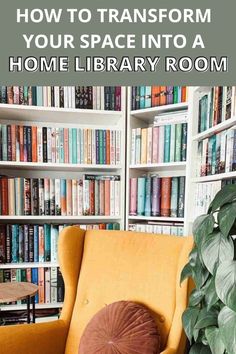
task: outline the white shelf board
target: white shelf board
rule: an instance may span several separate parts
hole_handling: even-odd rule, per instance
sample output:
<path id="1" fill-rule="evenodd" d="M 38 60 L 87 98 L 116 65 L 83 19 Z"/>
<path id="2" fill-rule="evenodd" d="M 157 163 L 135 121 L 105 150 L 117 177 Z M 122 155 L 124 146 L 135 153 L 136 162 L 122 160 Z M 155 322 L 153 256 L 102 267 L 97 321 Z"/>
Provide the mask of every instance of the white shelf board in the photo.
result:
<path id="1" fill-rule="evenodd" d="M 0 264 L 0 269 L 13 269 L 11 268 L 18 269 L 35 268 L 46 268 L 59 267 L 59 264 L 57 263 L 46 262 L 42 263 L 38 262 L 27 262 L 29 263 L 23 262 L 25 263 L 10 263 Z"/>
<path id="2" fill-rule="evenodd" d="M 117 119 L 122 118 L 122 111 L 93 110 L 89 109 L 76 109 L 58 108 L 52 107 L 30 106 L 22 105 L 0 104 L 0 119 L 9 120 L 31 121 L 33 122 L 37 121 L 44 122 L 65 123 L 88 124 L 86 125 L 96 124 L 101 126 L 112 125 L 117 125 Z"/>
<path id="3" fill-rule="evenodd" d="M 221 180 L 225 179 L 236 178 L 236 171 L 232 171 L 234 172 L 229 172 L 218 174 L 206 176 L 193 178 L 192 181 L 196 183 L 208 182 L 213 181 Z"/>
<path id="4" fill-rule="evenodd" d="M 159 171 L 168 170 L 184 170 L 186 167 L 186 162 L 169 162 L 171 163 L 166 163 L 148 164 L 144 164 L 130 165 L 130 169 L 135 169 L 147 171 L 156 171 L 161 170 Z"/>
<path id="5" fill-rule="evenodd" d="M 220 123 L 210 128 L 205 131 L 193 136 L 193 140 L 196 141 L 200 141 L 205 139 L 208 138 L 213 135 L 229 128 L 235 125 L 236 125 L 236 117 L 233 117 Z"/>
<path id="6" fill-rule="evenodd" d="M 172 104 L 160 106 L 149 108 L 142 109 L 136 110 L 132 110 L 130 114 L 135 117 L 140 119 L 144 119 L 148 121 L 151 120 L 153 120 L 155 116 L 160 115 L 165 113 L 169 113 L 179 111 L 187 110 L 188 108 L 188 104 L 187 102 L 183 102 L 183 103 Z"/>
<path id="7" fill-rule="evenodd" d="M 14 169 L 29 170 L 36 170 L 59 171 L 67 171 L 74 172 L 81 171 L 81 172 L 101 170 L 110 171 L 116 171 L 122 169 L 121 165 L 103 165 L 95 164 L 97 165 L 87 164 L 80 164 L 48 163 L 44 163 L 24 162 L 4 161 L 0 161 L 0 168 Z"/>
<path id="8" fill-rule="evenodd" d="M 179 222 L 183 223 L 184 222 L 184 218 L 174 217 L 167 217 L 159 216 L 161 217 L 147 216 L 133 216 L 129 215 L 128 219 L 131 220 L 149 221 L 158 221 L 175 222 Z"/>
<path id="9" fill-rule="evenodd" d="M 22 310 L 26 310 L 26 304 L 22 304 L 18 305 L 3 305 L 5 306 L 0 305 L 0 310 L 3 311 L 13 311 Z M 36 311 L 38 309 L 44 309 L 57 308 L 61 308 L 63 305 L 63 303 L 52 303 L 48 304 L 35 304 Z"/>
<path id="10" fill-rule="evenodd" d="M 68 222 L 80 222 L 82 221 L 84 223 L 94 221 L 104 222 L 111 221 L 116 221 L 121 219 L 121 217 L 111 216 L 49 216 L 45 215 L 41 216 L 12 216 L 10 215 L 4 216 L 0 215 L 0 221 L 44 221 L 42 222 L 47 221 Z"/>

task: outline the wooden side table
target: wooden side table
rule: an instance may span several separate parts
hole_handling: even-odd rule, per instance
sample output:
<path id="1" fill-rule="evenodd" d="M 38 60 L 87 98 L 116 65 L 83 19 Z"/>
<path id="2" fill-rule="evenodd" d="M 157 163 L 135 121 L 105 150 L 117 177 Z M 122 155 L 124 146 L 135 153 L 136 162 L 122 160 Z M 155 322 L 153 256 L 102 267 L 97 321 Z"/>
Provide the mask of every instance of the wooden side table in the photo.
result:
<path id="1" fill-rule="evenodd" d="M 26 282 L 9 282 L 5 283 L 0 283 L 0 303 L 12 302 L 25 299 L 27 300 L 27 323 L 31 323 L 30 314 L 31 310 L 30 307 L 30 303 L 32 303 L 32 321 L 34 324 L 35 320 L 35 295 L 37 294 L 38 290 L 38 286 L 34 284 Z"/>

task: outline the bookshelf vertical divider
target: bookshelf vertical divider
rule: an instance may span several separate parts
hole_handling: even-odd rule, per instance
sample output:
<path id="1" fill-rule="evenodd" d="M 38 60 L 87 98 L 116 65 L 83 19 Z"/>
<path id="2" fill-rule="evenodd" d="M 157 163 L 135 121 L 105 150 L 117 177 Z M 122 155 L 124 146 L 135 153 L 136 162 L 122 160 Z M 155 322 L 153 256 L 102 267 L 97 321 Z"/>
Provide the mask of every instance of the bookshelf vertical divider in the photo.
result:
<path id="1" fill-rule="evenodd" d="M 86 173 L 102 175 L 112 175 L 116 174 L 120 175 L 121 180 L 120 189 L 120 215 L 115 217 L 111 216 L 0 216 L 0 224 L 5 224 L 24 223 L 28 224 L 33 223 L 42 224 L 46 222 L 51 223 L 68 223 L 85 224 L 118 222 L 121 229 L 124 229 L 125 211 L 125 205 L 123 197 L 125 194 L 125 175 L 126 135 L 126 87 L 121 87 L 121 111 L 96 110 L 88 109 L 75 109 L 33 106 L 29 106 L 8 104 L 0 104 L 0 124 L 18 124 L 57 127 L 64 127 L 104 129 L 112 129 L 121 131 L 120 165 L 113 165 L 67 164 L 19 162 L 0 161 L 0 170 L 2 175 L 18 177 L 29 177 L 42 178 L 50 176 L 50 178 L 77 178 L 79 172 L 82 174 Z M 39 263 L 31 262 L 30 263 L 4 264 L 0 264 L 0 269 L 53 267 L 59 265 L 52 262 Z M 57 308 L 61 307 L 61 303 L 53 303 L 49 304 L 36 304 L 36 308 Z M 1 306 L 1 310 L 19 310 L 24 308 L 22 304 Z"/>

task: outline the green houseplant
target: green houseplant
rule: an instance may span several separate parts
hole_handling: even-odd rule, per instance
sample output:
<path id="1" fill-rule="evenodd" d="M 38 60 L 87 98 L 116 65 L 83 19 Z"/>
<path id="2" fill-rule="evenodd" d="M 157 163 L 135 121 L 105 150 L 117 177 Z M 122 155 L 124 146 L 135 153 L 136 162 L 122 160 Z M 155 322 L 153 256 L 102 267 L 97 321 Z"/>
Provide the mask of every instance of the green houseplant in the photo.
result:
<path id="1" fill-rule="evenodd" d="M 236 243 L 234 235 L 236 235 L 236 185 L 226 185 L 217 194 L 211 203 L 206 215 L 199 216 L 195 221 L 193 227 L 193 233 L 195 245 L 189 256 L 189 261 L 182 271 L 181 278 L 181 282 L 185 279 L 191 277 L 195 283 L 195 287 L 190 296 L 189 305 L 183 315 L 183 325 L 191 346 L 189 354 L 236 354 Z"/>

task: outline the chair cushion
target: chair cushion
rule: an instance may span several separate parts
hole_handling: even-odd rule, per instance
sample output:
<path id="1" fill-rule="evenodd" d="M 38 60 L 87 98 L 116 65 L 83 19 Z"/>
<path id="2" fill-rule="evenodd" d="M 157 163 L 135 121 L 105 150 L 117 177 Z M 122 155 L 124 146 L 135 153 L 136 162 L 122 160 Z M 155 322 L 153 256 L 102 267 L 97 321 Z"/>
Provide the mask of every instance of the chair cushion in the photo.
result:
<path id="1" fill-rule="evenodd" d="M 144 306 L 128 301 L 118 301 L 106 306 L 96 314 L 94 316 L 87 325 L 81 338 L 79 349 L 79 354 L 119 354 L 160 354 L 160 336 L 154 319 L 148 310 Z"/>

